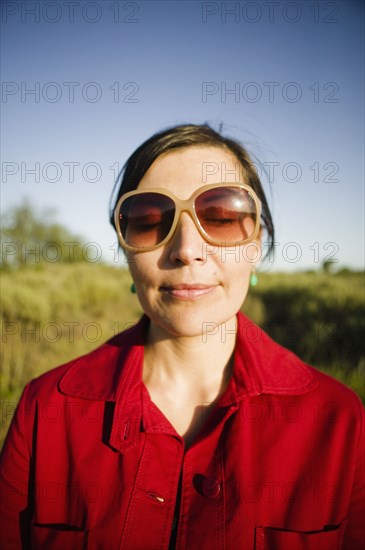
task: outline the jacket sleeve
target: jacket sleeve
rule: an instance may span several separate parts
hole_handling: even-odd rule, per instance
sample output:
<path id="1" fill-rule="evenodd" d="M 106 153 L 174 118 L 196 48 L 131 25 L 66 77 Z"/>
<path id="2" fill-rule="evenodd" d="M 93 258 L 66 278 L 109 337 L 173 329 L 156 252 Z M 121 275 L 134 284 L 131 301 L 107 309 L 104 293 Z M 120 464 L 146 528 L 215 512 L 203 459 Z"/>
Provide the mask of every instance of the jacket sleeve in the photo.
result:
<path id="1" fill-rule="evenodd" d="M 343 544 L 343 550 L 351 550 L 365 548 L 365 524 L 364 520 L 365 516 L 365 431 L 365 410 L 359 399 L 356 395 L 358 406 L 360 410 L 359 417 L 361 422 L 357 451 L 356 464 L 356 468 L 350 504 L 348 512 L 346 525 Z"/>
<path id="2" fill-rule="evenodd" d="M 1 547 L 7 550 L 29 548 L 29 524 L 28 496 L 30 485 L 30 473 L 32 428 L 34 422 L 35 404 L 28 401 L 29 384 L 27 385 L 20 400 L 16 410 L 0 456 L 0 479 L 1 487 L 0 510 L 0 537 Z"/>

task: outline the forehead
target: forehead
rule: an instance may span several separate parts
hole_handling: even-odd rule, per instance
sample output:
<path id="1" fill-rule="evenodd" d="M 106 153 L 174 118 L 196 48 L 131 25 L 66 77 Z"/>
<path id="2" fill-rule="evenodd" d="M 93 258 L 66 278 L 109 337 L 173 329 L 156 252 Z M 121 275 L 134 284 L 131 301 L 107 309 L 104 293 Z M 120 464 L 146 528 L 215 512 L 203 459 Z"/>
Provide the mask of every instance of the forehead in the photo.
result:
<path id="1" fill-rule="evenodd" d="M 183 199 L 188 197 L 198 188 L 205 184 L 220 183 L 245 183 L 243 168 L 236 157 L 231 152 L 219 147 L 193 146 L 163 154 L 153 163 L 138 185 L 139 190 L 156 187 L 165 188 Z"/>

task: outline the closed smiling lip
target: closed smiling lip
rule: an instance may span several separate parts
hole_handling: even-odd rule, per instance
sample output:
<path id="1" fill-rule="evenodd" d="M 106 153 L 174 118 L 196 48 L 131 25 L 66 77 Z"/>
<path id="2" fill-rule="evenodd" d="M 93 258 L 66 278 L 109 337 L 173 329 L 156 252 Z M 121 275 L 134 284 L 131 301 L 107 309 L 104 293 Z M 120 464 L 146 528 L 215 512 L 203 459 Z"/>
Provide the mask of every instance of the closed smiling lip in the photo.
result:
<path id="1" fill-rule="evenodd" d="M 210 285 L 198 283 L 191 283 L 189 284 L 184 284 L 164 285 L 160 287 L 160 290 L 177 299 L 190 300 L 206 295 L 213 291 L 218 285 L 214 284 Z"/>

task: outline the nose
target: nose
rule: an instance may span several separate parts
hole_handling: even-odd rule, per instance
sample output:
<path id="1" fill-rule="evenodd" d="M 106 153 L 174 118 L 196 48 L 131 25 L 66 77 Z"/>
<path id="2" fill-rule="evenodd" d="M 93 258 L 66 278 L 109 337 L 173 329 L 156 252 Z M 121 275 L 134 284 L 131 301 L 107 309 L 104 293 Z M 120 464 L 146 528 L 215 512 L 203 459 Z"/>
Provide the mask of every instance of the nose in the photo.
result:
<path id="1" fill-rule="evenodd" d="M 192 218 L 187 212 L 181 212 L 175 232 L 169 244 L 170 248 L 169 252 L 171 262 L 175 265 L 188 265 L 195 262 L 203 262 L 203 254 L 204 240 L 201 235 Z"/>

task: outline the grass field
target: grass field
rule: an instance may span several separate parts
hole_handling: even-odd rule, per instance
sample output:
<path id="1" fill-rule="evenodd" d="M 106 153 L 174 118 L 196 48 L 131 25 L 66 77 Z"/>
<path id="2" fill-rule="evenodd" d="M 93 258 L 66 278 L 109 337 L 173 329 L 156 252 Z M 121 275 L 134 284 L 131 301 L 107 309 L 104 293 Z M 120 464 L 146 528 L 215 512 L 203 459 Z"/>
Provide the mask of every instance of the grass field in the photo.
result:
<path id="1" fill-rule="evenodd" d="M 0 439 L 4 437 L 22 389 L 29 380 L 96 347 L 137 320 L 142 313 L 136 297 L 129 292 L 131 280 L 127 270 L 99 264 L 78 263 L 74 264 L 41 264 L 16 271 L 2 273 L 2 302 L 1 321 L 2 327 L 1 366 L 2 416 Z M 349 272 L 330 275 L 319 273 L 261 274 L 258 286 L 251 290 L 243 308 L 244 312 L 262 327 L 277 341 L 295 352 L 305 361 L 339 379 L 354 389 L 365 401 L 364 382 L 365 351 L 364 346 L 365 323 L 364 316 L 364 274 Z"/>

